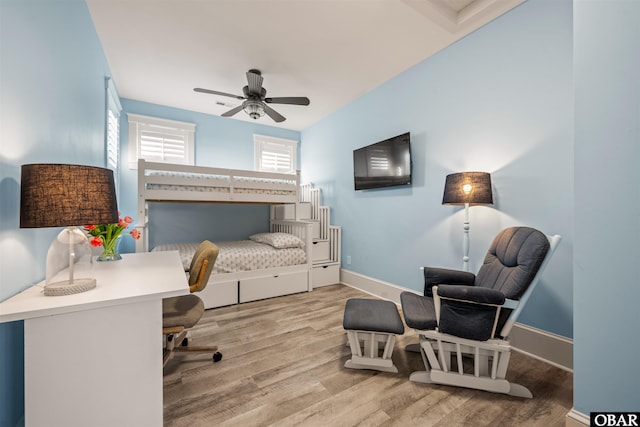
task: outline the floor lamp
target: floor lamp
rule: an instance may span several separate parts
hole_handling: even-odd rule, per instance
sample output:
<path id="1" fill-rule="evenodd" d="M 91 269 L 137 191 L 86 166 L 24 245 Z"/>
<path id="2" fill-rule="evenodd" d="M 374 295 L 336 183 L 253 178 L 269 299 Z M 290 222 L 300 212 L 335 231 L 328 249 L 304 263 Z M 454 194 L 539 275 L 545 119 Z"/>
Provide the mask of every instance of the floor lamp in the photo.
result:
<path id="1" fill-rule="evenodd" d="M 463 267 L 464 271 L 469 271 L 469 230 L 470 226 L 469 217 L 469 207 L 475 205 L 489 205 L 493 204 L 491 181 L 490 174 L 486 172 L 463 172 L 451 174 L 446 177 L 443 199 L 442 205 L 459 205 L 465 207 L 464 235 L 463 236 Z"/>
<path id="2" fill-rule="evenodd" d="M 46 275 L 44 295 L 49 296 L 69 295 L 94 289 L 96 284 L 92 269 L 93 263 L 90 244 L 85 234 L 77 226 L 88 224 L 117 223 L 119 219 L 116 198 L 113 171 L 103 168 L 80 165 L 56 164 L 22 164 L 21 176 L 20 228 L 65 227 L 52 242 L 47 254 Z"/>

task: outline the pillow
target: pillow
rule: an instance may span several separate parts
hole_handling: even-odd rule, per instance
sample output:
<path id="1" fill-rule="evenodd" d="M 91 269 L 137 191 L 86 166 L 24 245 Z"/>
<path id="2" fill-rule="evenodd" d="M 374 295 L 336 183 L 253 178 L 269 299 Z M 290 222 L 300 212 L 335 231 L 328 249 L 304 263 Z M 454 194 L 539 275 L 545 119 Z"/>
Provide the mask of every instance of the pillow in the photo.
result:
<path id="1" fill-rule="evenodd" d="M 304 243 L 301 239 L 294 235 L 286 233 L 276 232 L 278 233 L 260 233 L 249 236 L 250 240 L 260 243 L 267 244 L 272 246 L 277 249 L 292 248 L 304 248 Z"/>

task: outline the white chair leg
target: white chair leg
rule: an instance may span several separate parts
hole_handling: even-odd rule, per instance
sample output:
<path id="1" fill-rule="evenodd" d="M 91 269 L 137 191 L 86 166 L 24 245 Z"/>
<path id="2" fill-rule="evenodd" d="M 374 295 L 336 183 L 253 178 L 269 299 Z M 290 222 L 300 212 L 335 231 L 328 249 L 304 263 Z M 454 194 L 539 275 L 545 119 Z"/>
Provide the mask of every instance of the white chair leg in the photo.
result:
<path id="1" fill-rule="evenodd" d="M 391 358 L 395 342 L 395 334 L 365 331 L 359 331 L 347 330 L 347 334 L 352 354 L 352 358 L 345 362 L 344 367 L 354 369 L 369 369 L 387 372 L 397 373 L 398 371 Z"/>
<path id="2" fill-rule="evenodd" d="M 413 382 L 429 384 L 434 382 L 431 379 L 430 373 L 426 371 L 417 371 L 411 373 L 409 379 Z"/>
<path id="3" fill-rule="evenodd" d="M 521 385 L 517 384 L 509 383 L 510 387 L 508 394 L 515 397 L 528 398 L 532 398 L 533 396 L 531 392 L 525 387 Z"/>
<path id="4" fill-rule="evenodd" d="M 409 374 L 412 382 L 441 384 L 464 387 L 510 395 L 523 398 L 532 398 L 532 393 L 522 385 L 509 383 L 505 378 L 509 363 L 511 347 L 507 343 L 486 341 L 482 342 L 463 339 L 429 331 L 418 331 L 420 342 L 419 348 L 425 367 L 425 371 L 419 371 Z M 462 367 L 463 356 L 472 358 L 474 368 L 472 373 L 465 373 Z M 451 371 L 451 352 L 456 352 L 458 369 Z"/>

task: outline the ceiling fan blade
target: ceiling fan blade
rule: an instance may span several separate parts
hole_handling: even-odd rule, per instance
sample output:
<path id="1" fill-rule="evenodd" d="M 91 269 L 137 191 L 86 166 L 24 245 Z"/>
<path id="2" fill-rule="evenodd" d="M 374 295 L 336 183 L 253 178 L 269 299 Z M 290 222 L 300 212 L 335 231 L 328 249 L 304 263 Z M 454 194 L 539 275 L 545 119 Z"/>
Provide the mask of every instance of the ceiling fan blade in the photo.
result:
<path id="1" fill-rule="evenodd" d="M 234 115 L 243 109 L 243 105 L 242 104 L 222 114 L 221 115 L 221 116 L 226 117 L 230 117 Z"/>
<path id="2" fill-rule="evenodd" d="M 246 73 L 248 84 L 248 88 L 250 93 L 256 94 L 260 95 L 262 91 L 263 78 L 258 70 L 250 70 Z"/>
<path id="3" fill-rule="evenodd" d="M 263 99 L 267 103 L 281 104 L 302 105 L 306 106 L 310 104 L 310 100 L 306 97 L 271 97 Z"/>
<path id="4" fill-rule="evenodd" d="M 246 99 L 242 96 L 212 90 L 200 88 L 194 88 L 194 91 L 204 93 L 216 95 L 225 96 L 234 98 L 239 99 Z"/>
<path id="5" fill-rule="evenodd" d="M 267 105 L 263 104 L 265 111 L 266 114 L 270 117 L 276 122 L 282 122 L 286 120 L 286 118 Z"/>

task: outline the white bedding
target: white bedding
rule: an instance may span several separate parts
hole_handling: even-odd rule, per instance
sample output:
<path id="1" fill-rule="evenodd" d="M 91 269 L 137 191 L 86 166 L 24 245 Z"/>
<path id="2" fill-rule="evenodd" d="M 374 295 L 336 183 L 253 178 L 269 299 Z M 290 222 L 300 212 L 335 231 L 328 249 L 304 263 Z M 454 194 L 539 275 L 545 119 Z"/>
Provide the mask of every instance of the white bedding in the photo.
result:
<path id="1" fill-rule="evenodd" d="M 220 252 L 214 266 L 213 273 L 231 273 L 241 271 L 257 270 L 285 266 L 297 265 L 306 263 L 305 250 L 297 248 L 276 249 L 270 245 L 259 243 L 249 240 L 221 242 L 213 242 L 219 247 Z M 199 242 L 187 243 L 164 244 L 156 246 L 152 251 L 178 250 L 185 270 L 187 271 Z"/>
<path id="2" fill-rule="evenodd" d="M 192 192 L 209 192 L 230 193 L 230 177 L 223 175 L 212 175 L 193 173 L 168 172 L 154 171 L 147 176 L 176 177 L 187 178 L 201 182 L 194 185 L 168 184 L 150 183 L 146 184 L 146 189 L 153 190 L 187 191 Z M 239 181 L 247 184 L 256 183 L 281 184 L 286 183 L 286 181 L 264 178 L 242 177 L 234 177 L 234 192 L 240 194 L 293 195 L 295 191 L 282 190 L 276 189 L 251 188 L 251 184 L 246 188 L 240 186 Z M 218 187 L 215 183 L 220 183 Z"/>

